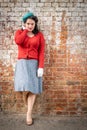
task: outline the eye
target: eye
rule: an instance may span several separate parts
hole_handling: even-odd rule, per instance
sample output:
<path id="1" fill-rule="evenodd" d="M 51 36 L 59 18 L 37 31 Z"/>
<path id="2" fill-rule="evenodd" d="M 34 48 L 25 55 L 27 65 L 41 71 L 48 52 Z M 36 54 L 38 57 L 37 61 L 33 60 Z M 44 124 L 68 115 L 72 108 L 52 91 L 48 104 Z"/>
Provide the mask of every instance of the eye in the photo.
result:
<path id="1" fill-rule="evenodd" d="M 29 23 L 26 24 L 29 25 Z"/>

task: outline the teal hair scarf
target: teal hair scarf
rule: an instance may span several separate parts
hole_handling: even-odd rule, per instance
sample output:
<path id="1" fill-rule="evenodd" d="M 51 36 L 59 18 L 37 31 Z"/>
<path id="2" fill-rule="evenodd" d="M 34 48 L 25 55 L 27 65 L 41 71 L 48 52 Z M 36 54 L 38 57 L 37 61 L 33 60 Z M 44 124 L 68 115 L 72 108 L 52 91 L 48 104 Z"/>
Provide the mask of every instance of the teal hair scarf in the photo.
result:
<path id="1" fill-rule="evenodd" d="M 27 18 L 32 17 L 30 16 L 34 16 L 35 15 L 31 12 L 28 12 L 22 17 L 22 21 L 25 22 Z"/>

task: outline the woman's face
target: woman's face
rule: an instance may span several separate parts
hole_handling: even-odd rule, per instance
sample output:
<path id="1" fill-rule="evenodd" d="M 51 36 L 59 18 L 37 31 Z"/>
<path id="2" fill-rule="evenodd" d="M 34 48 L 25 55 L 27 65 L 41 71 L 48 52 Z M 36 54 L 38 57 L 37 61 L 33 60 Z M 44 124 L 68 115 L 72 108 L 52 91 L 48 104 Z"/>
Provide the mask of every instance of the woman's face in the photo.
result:
<path id="1" fill-rule="evenodd" d="M 32 32 L 34 30 L 35 26 L 35 21 L 31 19 L 27 19 L 26 23 L 25 24 L 25 28 L 30 32 Z"/>

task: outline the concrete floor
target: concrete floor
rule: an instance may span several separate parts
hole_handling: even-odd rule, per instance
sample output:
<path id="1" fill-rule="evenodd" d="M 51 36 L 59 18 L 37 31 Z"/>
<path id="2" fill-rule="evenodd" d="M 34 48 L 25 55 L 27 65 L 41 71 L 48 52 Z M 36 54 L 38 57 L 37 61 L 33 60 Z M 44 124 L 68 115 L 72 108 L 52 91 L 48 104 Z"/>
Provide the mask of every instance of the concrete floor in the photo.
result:
<path id="1" fill-rule="evenodd" d="M 24 114 L 6 114 L 0 113 L 0 130 L 87 130 L 87 117 L 67 117 L 61 116 L 63 117 L 59 116 L 54 117 L 48 116 L 50 117 L 42 116 L 34 116 L 34 124 L 31 126 L 27 126 L 25 121 L 26 117 L 26 115 Z"/>

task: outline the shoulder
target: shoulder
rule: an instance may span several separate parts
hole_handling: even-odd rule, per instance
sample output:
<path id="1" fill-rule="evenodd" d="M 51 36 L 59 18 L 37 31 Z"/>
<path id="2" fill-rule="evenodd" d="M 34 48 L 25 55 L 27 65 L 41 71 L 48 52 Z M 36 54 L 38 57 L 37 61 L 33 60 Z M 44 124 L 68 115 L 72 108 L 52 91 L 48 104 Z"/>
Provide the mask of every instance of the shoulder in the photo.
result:
<path id="1" fill-rule="evenodd" d="M 16 30 L 16 33 L 19 33 L 23 32 L 23 29 L 20 29 Z"/>
<path id="2" fill-rule="evenodd" d="M 42 32 L 38 32 L 38 34 L 40 37 L 44 37 L 43 33 Z"/>
<path id="3" fill-rule="evenodd" d="M 16 31 L 16 35 L 19 35 L 23 33 L 24 35 L 29 31 L 26 29 L 22 30 L 24 29 L 19 29 Z"/>
<path id="4" fill-rule="evenodd" d="M 45 39 L 43 33 L 41 32 L 39 32 L 38 35 L 41 42 L 41 43 L 45 43 Z"/>
<path id="5" fill-rule="evenodd" d="M 43 34 L 41 31 L 37 33 L 40 35 L 44 35 Z"/>

